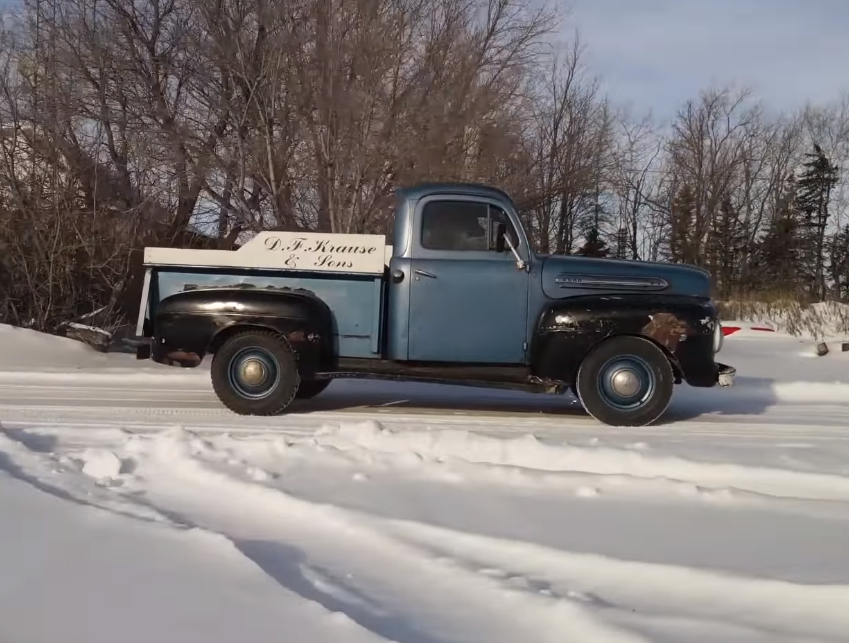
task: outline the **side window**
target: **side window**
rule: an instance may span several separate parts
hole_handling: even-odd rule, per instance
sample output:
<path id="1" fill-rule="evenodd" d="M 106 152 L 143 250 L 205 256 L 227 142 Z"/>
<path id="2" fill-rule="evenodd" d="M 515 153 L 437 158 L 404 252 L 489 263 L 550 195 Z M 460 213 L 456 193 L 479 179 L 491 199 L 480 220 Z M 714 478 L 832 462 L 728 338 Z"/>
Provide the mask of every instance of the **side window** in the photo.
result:
<path id="1" fill-rule="evenodd" d="M 486 251 L 489 245 L 488 224 L 488 204 L 468 201 L 440 201 L 431 202 L 425 205 L 422 215 L 421 244 L 425 248 L 433 250 L 474 251 Z"/>
<path id="2" fill-rule="evenodd" d="M 495 222 L 504 222 L 507 227 L 507 234 L 514 246 L 518 245 L 518 236 L 509 218 L 502 209 L 483 203 L 478 203 L 470 201 L 431 201 L 425 205 L 422 215 L 421 240 L 422 247 L 433 250 L 472 251 L 495 250 Z"/>

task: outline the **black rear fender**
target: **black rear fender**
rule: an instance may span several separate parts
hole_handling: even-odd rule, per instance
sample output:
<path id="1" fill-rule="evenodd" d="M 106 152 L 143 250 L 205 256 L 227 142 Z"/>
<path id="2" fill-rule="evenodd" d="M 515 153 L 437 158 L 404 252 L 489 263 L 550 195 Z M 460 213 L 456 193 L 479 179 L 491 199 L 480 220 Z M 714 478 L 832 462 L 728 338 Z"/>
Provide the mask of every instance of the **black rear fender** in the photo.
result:
<path id="1" fill-rule="evenodd" d="M 210 288 L 186 291 L 172 295 L 160 301 L 157 307 L 155 326 L 156 336 L 153 344 L 154 358 L 158 361 L 168 360 L 168 353 L 197 355 L 201 360 L 207 353 L 213 353 L 231 337 L 242 330 L 255 329 L 271 330 L 284 336 L 298 354 L 299 368 L 305 373 L 332 368 L 335 358 L 333 317 L 329 307 L 311 291 L 286 289 Z"/>
<path id="2" fill-rule="evenodd" d="M 531 348 L 532 367 L 534 374 L 540 377 L 574 383 L 580 364 L 589 352 L 606 340 L 616 336 L 627 335 L 646 338 L 662 349 L 669 359 L 678 382 L 684 380 L 697 386 L 715 381 L 716 365 L 714 358 L 714 332 L 718 319 L 716 307 L 710 299 L 672 295 L 627 294 L 623 295 L 596 295 L 574 298 L 550 304 L 541 314 Z"/>

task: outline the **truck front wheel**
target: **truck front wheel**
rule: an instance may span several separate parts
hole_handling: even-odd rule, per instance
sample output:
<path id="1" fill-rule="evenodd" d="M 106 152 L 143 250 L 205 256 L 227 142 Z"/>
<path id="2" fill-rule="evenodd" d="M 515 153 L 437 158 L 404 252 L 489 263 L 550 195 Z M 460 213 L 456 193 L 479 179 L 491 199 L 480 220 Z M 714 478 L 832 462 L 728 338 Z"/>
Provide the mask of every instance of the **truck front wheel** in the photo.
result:
<path id="1" fill-rule="evenodd" d="M 674 384 L 674 375 L 671 365 L 662 350 L 646 339 L 629 336 L 622 336 L 605 341 L 585 358 L 579 369 L 575 388 L 579 399 L 587 412 L 597 420 L 607 425 L 636 427 L 650 425 L 664 414 L 671 400 Z"/>
<path id="2" fill-rule="evenodd" d="M 267 416 L 280 414 L 288 407 L 296 395 L 300 382 L 297 364 L 297 356 L 285 338 L 271 331 L 248 330 L 232 336 L 216 351 L 211 368 L 212 384 L 217 396 L 226 407 L 238 414 Z"/>

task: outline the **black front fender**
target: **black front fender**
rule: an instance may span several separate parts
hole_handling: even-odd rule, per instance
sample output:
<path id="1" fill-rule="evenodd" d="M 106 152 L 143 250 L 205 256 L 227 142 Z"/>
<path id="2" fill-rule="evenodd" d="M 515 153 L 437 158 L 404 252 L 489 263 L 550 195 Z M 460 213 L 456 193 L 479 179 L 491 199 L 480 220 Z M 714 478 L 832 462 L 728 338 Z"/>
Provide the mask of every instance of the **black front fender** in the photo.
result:
<path id="1" fill-rule="evenodd" d="M 718 322 L 716 306 L 708 299 L 672 295 L 625 294 L 583 296 L 552 303 L 541 313 L 531 348 L 532 367 L 534 374 L 542 378 L 574 383 L 580 363 L 592 349 L 602 342 L 619 335 L 630 335 L 646 338 L 663 349 L 673 366 L 677 382 L 683 380 L 694 386 L 713 386 L 717 380 L 717 365 L 714 359 L 714 331 Z"/>
<path id="2" fill-rule="evenodd" d="M 334 358 L 332 313 L 326 304 L 313 293 L 305 290 L 279 289 L 231 288 L 205 288 L 186 291 L 172 295 L 160 301 L 157 307 L 152 345 L 153 359 L 157 361 L 180 360 L 175 355 L 196 355 L 200 360 L 208 353 L 213 353 L 228 337 L 242 329 L 256 328 L 275 331 L 285 336 L 298 354 L 299 366 L 306 372 L 331 368 Z"/>

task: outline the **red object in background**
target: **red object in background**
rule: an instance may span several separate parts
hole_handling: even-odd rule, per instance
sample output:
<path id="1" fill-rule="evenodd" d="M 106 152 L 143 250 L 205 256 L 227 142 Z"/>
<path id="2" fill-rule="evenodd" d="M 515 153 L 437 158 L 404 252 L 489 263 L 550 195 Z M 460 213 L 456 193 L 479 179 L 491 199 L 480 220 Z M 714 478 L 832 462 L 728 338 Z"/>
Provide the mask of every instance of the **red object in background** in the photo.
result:
<path id="1" fill-rule="evenodd" d="M 723 336 L 728 336 L 733 334 L 741 330 L 741 327 L 737 326 L 722 326 Z M 749 329 L 755 331 L 770 332 L 776 332 L 774 329 L 766 327 L 752 327 Z"/>

